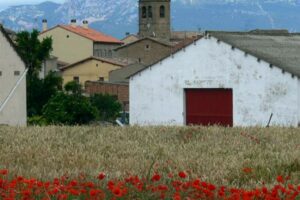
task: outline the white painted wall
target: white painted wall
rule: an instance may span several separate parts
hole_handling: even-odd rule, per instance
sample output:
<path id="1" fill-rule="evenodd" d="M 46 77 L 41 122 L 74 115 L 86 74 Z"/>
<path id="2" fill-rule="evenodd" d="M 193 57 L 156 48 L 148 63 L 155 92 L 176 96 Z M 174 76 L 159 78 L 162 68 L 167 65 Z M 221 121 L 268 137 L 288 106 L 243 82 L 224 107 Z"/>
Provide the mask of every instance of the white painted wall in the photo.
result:
<path id="1" fill-rule="evenodd" d="M 234 126 L 266 126 L 272 112 L 274 114 L 271 125 L 290 126 L 297 126 L 298 122 L 298 114 L 300 120 L 300 113 L 298 110 L 298 89 L 298 80 L 296 77 L 292 78 L 291 74 L 286 72 L 282 74 L 282 70 L 276 67 L 270 68 L 269 64 L 263 61 L 258 62 L 256 58 L 237 49 L 232 50 L 230 45 L 222 42 L 218 43 L 216 39 L 212 37 L 206 39 L 204 38 L 189 46 L 183 50 L 155 65 L 130 78 L 130 125 L 185 125 L 185 99 L 184 88 L 233 88 L 233 100 Z"/>
<path id="2" fill-rule="evenodd" d="M 10 44 L 0 31 L 0 71 L 3 73 L 0 77 L 0 106 L 4 102 L 6 98 L 9 94 L 22 74 L 25 70 L 24 64 L 20 58 L 11 46 Z M 26 79 L 24 79 L 2 112 L 0 112 L 0 125 L 4 124 L 14 126 L 26 126 L 27 121 L 26 98 Z M 14 71 L 19 71 L 20 75 L 15 77 Z"/>

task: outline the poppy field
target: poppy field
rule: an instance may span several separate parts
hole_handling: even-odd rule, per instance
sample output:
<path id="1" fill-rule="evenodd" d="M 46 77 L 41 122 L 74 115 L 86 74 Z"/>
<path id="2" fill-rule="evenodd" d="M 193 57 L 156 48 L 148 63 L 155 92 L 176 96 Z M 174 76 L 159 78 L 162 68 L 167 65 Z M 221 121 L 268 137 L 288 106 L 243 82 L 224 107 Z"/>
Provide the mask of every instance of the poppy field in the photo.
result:
<path id="1" fill-rule="evenodd" d="M 127 128 L 111 127 L 54 127 L 38 127 L 18 128 L 0 127 L 0 199 L 130 199 L 300 199 L 300 130 L 295 128 L 251 128 L 193 127 L 131 127 Z"/>

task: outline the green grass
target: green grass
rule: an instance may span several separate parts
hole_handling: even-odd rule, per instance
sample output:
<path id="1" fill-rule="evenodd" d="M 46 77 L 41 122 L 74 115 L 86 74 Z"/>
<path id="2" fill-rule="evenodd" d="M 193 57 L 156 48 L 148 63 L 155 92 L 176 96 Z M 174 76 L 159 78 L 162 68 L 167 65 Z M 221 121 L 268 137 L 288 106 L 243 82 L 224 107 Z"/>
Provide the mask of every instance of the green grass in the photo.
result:
<path id="1" fill-rule="evenodd" d="M 18 128 L 0 127 L 0 168 L 8 168 L 11 173 L 46 180 L 52 179 L 67 174 L 74 177 L 82 173 L 88 176 L 95 176 L 102 171 L 106 172 L 110 179 L 130 174 L 145 176 L 149 173 L 149 169 L 167 173 L 173 171 L 188 170 L 193 178 L 198 176 L 203 180 L 211 182 L 218 185 L 235 186 L 246 188 L 260 186 L 264 182 L 268 185 L 274 184 L 277 175 L 289 175 L 293 184 L 300 184 L 300 129 L 290 128 L 229 128 L 211 127 L 207 128 L 201 127 L 148 127 L 144 128 L 134 127 L 127 128 L 109 127 L 56 127 L 38 127 Z M 251 167 L 254 171 L 249 174 L 243 172 L 244 167 Z"/>

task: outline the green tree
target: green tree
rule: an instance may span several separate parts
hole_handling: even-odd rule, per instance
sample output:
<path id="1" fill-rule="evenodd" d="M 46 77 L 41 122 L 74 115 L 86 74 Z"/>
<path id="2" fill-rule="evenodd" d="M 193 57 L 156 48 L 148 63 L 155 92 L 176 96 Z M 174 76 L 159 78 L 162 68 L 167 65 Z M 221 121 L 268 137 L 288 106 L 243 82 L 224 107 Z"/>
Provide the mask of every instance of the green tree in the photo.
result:
<path id="1" fill-rule="evenodd" d="M 38 77 L 39 72 L 40 72 L 43 61 L 50 56 L 50 52 L 52 51 L 52 38 L 49 37 L 44 39 L 41 42 L 38 38 L 39 34 L 40 33 L 36 30 L 31 31 L 33 32 L 23 31 L 17 34 L 16 44 L 17 46 L 18 51 L 22 58 L 25 62 L 26 66 L 29 68 L 28 73 L 28 77 L 29 79 L 33 78 Z"/>
<path id="2" fill-rule="evenodd" d="M 119 116 L 122 109 L 122 106 L 118 101 L 116 97 L 111 95 L 105 94 L 96 94 L 90 97 L 91 104 L 97 108 L 99 113 L 99 117 L 101 120 L 108 121 L 113 121 Z"/>
<path id="3" fill-rule="evenodd" d="M 42 115 L 42 109 L 44 105 L 48 102 L 51 97 L 55 95 L 58 91 L 62 90 L 62 78 L 58 76 L 53 72 L 51 72 L 44 78 L 46 79 L 39 79 L 38 77 L 34 76 L 30 79 L 28 81 L 28 91 L 27 95 L 28 113 L 29 117 Z"/>
<path id="4" fill-rule="evenodd" d="M 88 98 L 81 95 L 75 94 L 67 94 L 63 92 L 59 92 L 49 100 L 49 102 L 44 106 L 43 111 L 43 116 L 49 124 L 55 124 L 76 125 L 80 125 L 87 124 L 92 121 L 96 119 L 98 115 L 97 109 L 93 106 L 91 104 Z"/>
<path id="5" fill-rule="evenodd" d="M 43 61 L 48 58 L 52 49 L 52 38 L 46 38 L 41 41 L 38 39 L 39 33 L 36 29 L 31 32 L 23 31 L 17 34 L 16 45 L 18 51 L 22 58 L 25 62 L 26 66 L 29 70 L 27 76 L 27 104 L 28 116 L 30 117 L 42 114 L 42 110 L 43 106 L 47 103 L 50 98 L 58 92 L 62 87 L 62 79 L 53 73 L 48 74 L 44 80 L 39 78 L 39 73 L 41 69 Z"/>

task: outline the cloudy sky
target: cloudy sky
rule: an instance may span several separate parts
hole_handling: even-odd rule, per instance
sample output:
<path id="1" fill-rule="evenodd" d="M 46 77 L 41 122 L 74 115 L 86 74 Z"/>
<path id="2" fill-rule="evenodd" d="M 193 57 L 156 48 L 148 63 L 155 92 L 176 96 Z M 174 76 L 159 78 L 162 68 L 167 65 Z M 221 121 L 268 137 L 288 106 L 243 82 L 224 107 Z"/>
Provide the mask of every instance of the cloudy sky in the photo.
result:
<path id="1" fill-rule="evenodd" d="M 0 0 L 0 10 L 2 10 L 10 6 L 17 5 L 30 4 L 34 4 L 46 1 L 47 0 Z M 62 2 L 65 0 L 52 0 L 50 1 L 57 2 Z"/>

